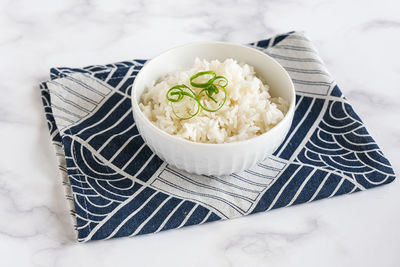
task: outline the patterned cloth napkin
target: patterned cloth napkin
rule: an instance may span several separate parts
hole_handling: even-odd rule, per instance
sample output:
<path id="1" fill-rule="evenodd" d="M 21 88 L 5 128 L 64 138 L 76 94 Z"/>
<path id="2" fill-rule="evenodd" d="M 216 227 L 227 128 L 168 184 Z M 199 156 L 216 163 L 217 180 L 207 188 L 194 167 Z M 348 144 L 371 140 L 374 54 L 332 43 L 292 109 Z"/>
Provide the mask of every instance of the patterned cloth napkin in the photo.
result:
<path id="1" fill-rule="evenodd" d="M 267 159 L 248 170 L 227 176 L 199 176 L 186 173 L 164 162 L 148 148 L 139 134 L 133 119 L 130 98 L 133 80 L 146 60 L 134 60 L 105 65 L 98 65 L 81 68 L 51 68 L 51 80 L 41 84 L 41 94 L 52 142 L 55 147 L 61 173 L 74 221 L 78 241 L 87 241 L 151 233 L 224 219 L 229 219 L 250 214 L 364 190 L 392 182 L 395 178 L 391 165 L 367 131 L 363 124 L 330 75 L 310 42 L 301 32 L 292 32 L 249 44 L 275 58 L 288 71 L 296 87 L 296 110 L 292 126 L 282 145 Z"/>

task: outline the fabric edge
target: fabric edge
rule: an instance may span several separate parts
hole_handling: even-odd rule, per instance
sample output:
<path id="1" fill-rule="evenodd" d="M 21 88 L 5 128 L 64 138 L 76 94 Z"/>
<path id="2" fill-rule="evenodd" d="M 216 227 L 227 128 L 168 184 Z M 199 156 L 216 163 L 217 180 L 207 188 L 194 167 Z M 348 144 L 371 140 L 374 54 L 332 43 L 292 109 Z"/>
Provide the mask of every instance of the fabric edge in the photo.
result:
<path id="1" fill-rule="evenodd" d="M 65 196 L 64 196 L 67 201 L 67 208 L 69 208 L 71 221 L 74 228 L 75 236 L 75 241 L 79 240 L 78 239 L 77 221 L 74 202 L 72 188 L 69 179 L 66 166 L 64 149 L 62 142 L 58 142 L 54 140 L 54 135 L 59 135 L 59 131 L 55 123 L 52 111 L 51 102 L 51 97 L 48 89 L 46 85 L 46 82 L 42 82 L 39 86 L 44 112 L 47 122 L 52 145 L 57 159 L 59 172 L 58 170 L 59 179 L 60 177 L 64 188 Z M 46 92 L 48 95 L 48 100 L 45 96 Z M 46 111 L 47 107 L 51 111 L 49 112 Z M 55 129 L 52 129 L 53 125 Z M 53 130 L 53 134 L 51 131 Z M 47 103 L 45 102 L 50 101 Z"/>

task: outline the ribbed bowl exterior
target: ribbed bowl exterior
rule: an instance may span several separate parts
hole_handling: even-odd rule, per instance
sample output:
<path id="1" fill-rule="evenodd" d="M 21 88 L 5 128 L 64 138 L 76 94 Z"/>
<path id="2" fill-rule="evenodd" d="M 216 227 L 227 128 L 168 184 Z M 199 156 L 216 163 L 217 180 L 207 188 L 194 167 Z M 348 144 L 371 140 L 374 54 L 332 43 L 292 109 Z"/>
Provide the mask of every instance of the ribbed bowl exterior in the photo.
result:
<path id="1" fill-rule="evenodd" d="M 293 114 L 286 114 L 290 117 L 266 134 L 250 139 L 245 142 L 241 142 L 222 144 L 208 144 L 196 143 L 174 137 L 168 138 L 167 134 L 158 129 L 151 127 L 137 116 L 136 124 L 141 135 L 144 139 L 147 145 L 162 159 L 168 163 L 188 172 L 203 175 L 225 175 L 242 171 L 249 168 L 259 162 L 263 161 L 267 156 L 271 155 L 282 142 L 290 127 L 293 116 Z"/>

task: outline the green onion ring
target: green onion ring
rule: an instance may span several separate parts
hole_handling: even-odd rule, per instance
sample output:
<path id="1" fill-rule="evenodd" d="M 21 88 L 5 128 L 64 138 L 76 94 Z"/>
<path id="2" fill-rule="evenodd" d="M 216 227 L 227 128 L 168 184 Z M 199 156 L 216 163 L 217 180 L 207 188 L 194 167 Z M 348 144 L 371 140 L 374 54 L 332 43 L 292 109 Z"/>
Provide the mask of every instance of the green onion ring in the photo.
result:
<path id="1" fill-rule="evenodd" d="M 217 83 L 218 85 L 222 87 L 226 87 L 228 85 L 228 81 L 226 77 L 222 76 L 217 76 L 216 75 L 215 80 L 219 80 Z M 221 84 L 221 82 L 226 82 L 223 84 Z"/>
<path id="2" fill-rule="evenodd" d="M 215 112 L 221 109 L 225 103 L 227 99 L 227 92 L 225 87 L 228 85 L 228 81 L 226 77 L 222 76 L 217 76 L 215 71 L 203 71 L 197 73 L 190 78 L 190 84 L 194 87 L 198 88 L 202 88 L 198 95 L 190 88 L 184 84 L 172 86 L 166 93 L 166 97 L 170 102 L 174 115 L 181 120 L 186 120 L 192 118 L 199 113 L 200 107 L 206 111 L 211 112 Z M 192 98 L 197 104 L 197 109 L 195 113 L 189 115 L 189 117 L 180 117 L 176 112 L 174 107 L 174 103 L 180 102 L 185 96 Z M 222 103 L 215 109 L 210 109 L 204 106 L 200 101 L 203 96 L 203 93 L 211 100 L 218 105 L 218 101 L 212 96 L 219 94 L 221 88 L 224 92 L 224 99 Z M 192 81 L 200 77 L 205 75 L 211 75 L 212 77 L 205 83 L 197 83 Z M 189 91 L 185 91 L 186 88 Z M 218 81 L 215 83 L 213 82 Z"/>
<path id="3" fill-rule="evenodd" d="M 190 84 L 194 87 L 201 88 L 205 88 L 212 84 L 216 77 L 216 75 L 215 71 L 202 71 L 204 72 L 199 72 L 196 74 L 192 76 L 191 76 L 190 80 Z M 203 83 L 196 83 L 192 81 L 199 77 L 205 75 L 212 75 L 212 78 L 207 81 L 209 82 Z"/>
<path id="4" fill-rule="evenodd" d="M 196 100 L 196 95 L 194 91 L 190 88 L 187 86 L 183 84 L 179 85 L 174 86 L 168 90 L 166 95 L 167 99 L 171 102 L 178 102 L 182 100 L 185 95 L 190 97 Z M 190 93 L 184 91 L 182 88 L 188 89 L 192 94 L 188 94 Z M 170 96 L 177 96 L 177 98 L 173 98 Z"/>
<path id="5" fill-rule="evenodd" d="M 171 105 L 172 111 L 175 116 L 181 120 L 187 120 L 192 118 L 198 114 L 200 110 L 200 106 L 198 105 L 197 104 L 197 109 L 195 113 L 194 113 L 188 117 L 180 117 L 176 112 L 174 108 L 174 106 L 172 102 L 170 103 Z M 195 102 L 199 103 L 198 101 Z"/>
<path id="6" fill-rule="evenodd" d="M 227 99 L 227 92 L 225 88 L 226 87 L 221 86 L 217 84 L 217 85 L 214 86 L 220 86 L 220 87 L 224 92 L 224 99 L 222 103 L 218 106 L 218 108 L 212 110 L 208 108 L 201 104 L 200 99 L 199 99 L 198 103 L 200 107 L 206 111 L 211 112 L 215 112 L 221 109 L 225 103 Z M 206 91 L 206 94 L 208 97 L 206 89 L 200 90 L 199 97 L 203 91 Z M 217 103 L 217 101 L 213 98 L 209 96 L 210 99 Z"/>

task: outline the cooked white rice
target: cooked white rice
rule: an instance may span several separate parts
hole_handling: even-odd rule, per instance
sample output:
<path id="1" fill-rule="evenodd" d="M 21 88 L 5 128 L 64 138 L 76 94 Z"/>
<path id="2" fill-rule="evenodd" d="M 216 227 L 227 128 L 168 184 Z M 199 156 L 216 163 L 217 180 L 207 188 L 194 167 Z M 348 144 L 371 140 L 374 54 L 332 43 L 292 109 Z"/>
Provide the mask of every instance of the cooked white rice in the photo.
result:
<path id="1" fill-rule="evenodd" d="M 159 128 L 168 133 L 191 141 L 205 143 L 225 143 L 249 139 L 262 134 L 274 127 L 278 122 L 282 120 L 288 109 L 288 103 L 285 99 L 271 97 L 268 91 L 270 87 L 257 78 L 253 67 L 243 63 L 239 63 L 233 59 L 227 59 L 222 62 L 215 60 L 209 61 L 196 58 L 193 67 L 186 71 L 179 71 L 169 74 L 153 84 L 143 93 L 139 106 L 147 118 Z M 167 91 L 173 86 L 184 83 L 197 93 L 200 89 L 190 86 L 190 77 L 198 72 L 212 70 L 217 74 L 225 76 L 228 80 L 226 102 L 222 108 L 216 112 L 208 112 L 201 109 L 197 115 L 188 120 L 180 120 L 173 112 L 170 103 L 166 97 Z"/>

